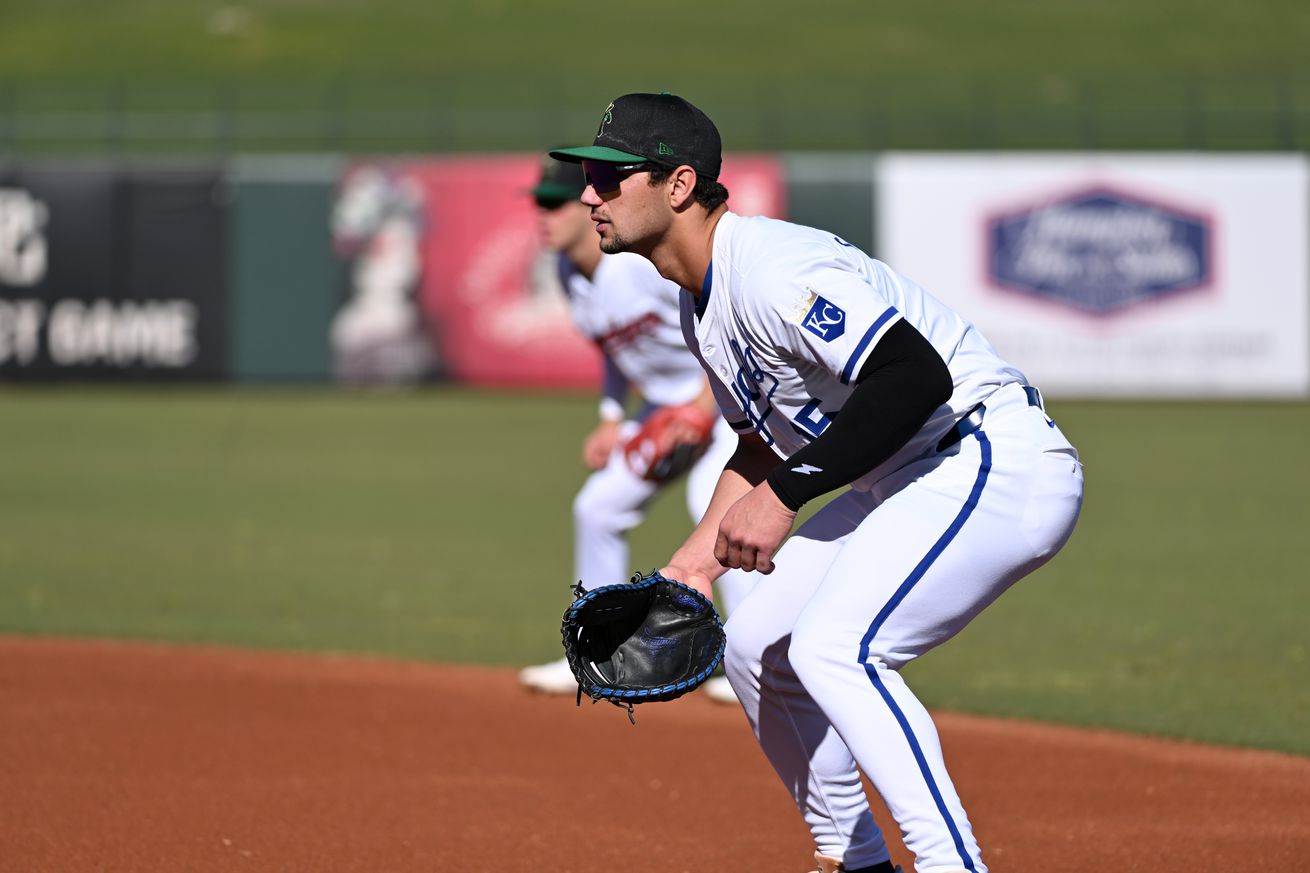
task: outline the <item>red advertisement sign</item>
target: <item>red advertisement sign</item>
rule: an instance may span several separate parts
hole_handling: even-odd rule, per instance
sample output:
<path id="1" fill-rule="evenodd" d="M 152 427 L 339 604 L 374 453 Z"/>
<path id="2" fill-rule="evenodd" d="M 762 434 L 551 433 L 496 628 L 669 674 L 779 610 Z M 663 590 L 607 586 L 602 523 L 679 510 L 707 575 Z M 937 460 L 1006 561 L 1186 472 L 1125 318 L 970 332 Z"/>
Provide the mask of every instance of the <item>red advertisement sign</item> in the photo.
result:
<path id="1" fill-rule="evenodd" d="M 511 156 L 438 158 L 389 166 L 389 174 L 402 176 L 410 203 L 420 203 L 416 240 L 418 268 L 410 294 L 434 346 L 431 364 L 445 375 L 470 384 L 521 387 L 592 387 L 599 383 L 599 355 L 593 345 L 574 331 L 557 275 L 553 253 L 543 249 L 538 236 L 534 205 L 529 193 L 540 167 L 538 155 Z M 739 214 L 784 215 L 782 173 L 773 157 L 727 156 L 722 180 L 731 193 L 730 207 Z"/>

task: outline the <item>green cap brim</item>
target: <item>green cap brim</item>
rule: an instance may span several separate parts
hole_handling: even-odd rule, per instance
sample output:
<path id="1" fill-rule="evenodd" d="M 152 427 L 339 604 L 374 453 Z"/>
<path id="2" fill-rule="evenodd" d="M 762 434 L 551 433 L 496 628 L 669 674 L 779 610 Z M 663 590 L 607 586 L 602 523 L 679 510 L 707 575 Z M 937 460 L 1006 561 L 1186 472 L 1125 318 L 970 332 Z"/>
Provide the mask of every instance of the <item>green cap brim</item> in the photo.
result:
<path id="1" fill-rule="evenodd" d="M 568 201 L 580 199 L 582 191 L 574 186 L 551 182 L 542 182 L 533 188 L 530 193 L 535 197 L 541 200 Z"/>
<path id="2" fill-rule="evenodd" d="M 578 163 L 584 160 L 593 160 L 612 163 L 631 163 L 647 161 L 647 157 L 602 146 L 586 146 L 582 147 L 555 150 L 548 152 L 551 158 L 572 163 Z"/>

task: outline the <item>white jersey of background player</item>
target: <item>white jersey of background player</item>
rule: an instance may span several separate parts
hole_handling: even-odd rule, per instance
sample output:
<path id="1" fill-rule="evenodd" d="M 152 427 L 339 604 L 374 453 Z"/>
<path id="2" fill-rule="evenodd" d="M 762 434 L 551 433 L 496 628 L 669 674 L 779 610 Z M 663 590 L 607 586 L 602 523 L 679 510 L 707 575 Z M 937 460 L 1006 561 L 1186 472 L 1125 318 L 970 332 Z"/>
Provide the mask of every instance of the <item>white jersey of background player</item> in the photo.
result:
<path id="1" fill-rule="evenodd" d="M 585 185 L 579 166 L 546 159 L 534 194 L 545 245 L 559 252 L 560 277 L 576 327 L 600 347 L 605 365 L 599 423 L 584 441 L 583 460 L 593 471 L 574 500 L 574 578 L 590 588 L 627 581 L 632 574 L 626 532 L 643 521 L 648 503 L 662 487 L 632 472 L 622 449 L 646 412 L 662 406 L 698 405 L 718 418 L 710 447 L 688 474 L 686 496 L 693 522 L 698 521 L 708 505 L 721 470 L 738 440 L 716 410 L 702 368 L 684 345 L 680 325 L 680 287 L 662 278 L 648 260 L 634 254 L 602 255 L 589 218 L 589 210 L 577 200 Z M 540 691 L 573 694 L 578 686 L 565 658 L 521 671 L 521 682 Z M 737 571 L 719 589 L 724 610 L 731 611 L 750 585 L 748 575 Z M 708 683 L 707 692 L 717 700 L 733 700 L 731 688 L 721 677 Z M 625 412 L 632 392 L 642 400 L 635 419 L 627 420 Z"/>
<path id="2" fill-rule="evenodd" d="M 721 409 L 742 436 L 700 524 L 662 571 L 703 591 L 729 567 L 760 570 L 764 574 L 728 621 L 727 673 L 758 740 L 811 828 L 820 869 L 892 873 L 889 852 L 861 787 L 862 769 L 895 817 L 920 872 L 986 871 L 976 840 L 945 766 L 932 718 L 901 679 L 899 668 L 953 636 L 1010 585 L 1049 559 L 1069 537 L 1081 506 L 1082 474 L 1077 454 L 1043 411 L 1038 393 L 966 321 L 912 282 L 826 232 L 768 219 L 743 218 L 726 211 L 718 131 L 700 110 L 673 95 L 632 94 L 608 106 L 593 146 L 551 152 L 582 163 L 591 184 L 583 194 L 605 251 L 637 251 L 689 292 L 682 311 L 687 341 L 703 362 Z M 848 484 L 854 485 L 815 513 L 781 547 L 803 502 Z"/>
<path id="3" fill-rule="evenodd" d="M 705 389 L 706 379 L 696 359 L 687 353 L 680 326 L 680 289 L 660 276 L 649 261 L 635 254 L 601 256 L 590 279 L 564 254 L 560 255 L 559 272 L 575 327 L 600 347 L 605 367 L 603 397 L 622 405 L 632 390 L 651 406 L 681 405 L 695 402 Z"/>

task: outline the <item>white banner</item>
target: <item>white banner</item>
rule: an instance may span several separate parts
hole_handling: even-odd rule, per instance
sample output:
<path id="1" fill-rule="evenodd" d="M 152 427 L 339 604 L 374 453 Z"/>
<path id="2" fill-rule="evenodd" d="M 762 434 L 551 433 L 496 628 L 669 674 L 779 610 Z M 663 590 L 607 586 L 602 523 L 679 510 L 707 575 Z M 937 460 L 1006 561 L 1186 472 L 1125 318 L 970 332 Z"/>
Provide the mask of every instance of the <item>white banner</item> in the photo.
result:
<path id="1" fill-rule="evenodd" d="M 876 201 L 879 257 L 950 305 L 980 328 L 1000 353 L 1048 393 L 1068 396 L 1303 397 L 1310 388 L 1308 244 L 1310 171 L 1303 155 L 1093 154 L 892 154 L 878 158 Z"/>

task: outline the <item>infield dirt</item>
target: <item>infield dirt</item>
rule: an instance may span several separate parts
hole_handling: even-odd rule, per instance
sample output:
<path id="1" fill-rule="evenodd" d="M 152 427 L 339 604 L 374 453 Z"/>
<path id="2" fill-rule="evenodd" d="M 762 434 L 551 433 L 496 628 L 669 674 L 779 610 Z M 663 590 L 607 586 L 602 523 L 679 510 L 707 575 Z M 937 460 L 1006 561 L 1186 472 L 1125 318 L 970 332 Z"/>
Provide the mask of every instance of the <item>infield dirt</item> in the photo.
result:
<path id="1" fill-rule="evenodd" d="M 800 873 L 811 868 L 809 837 L 737 710 L 694 696 L 671 704 L 638 706 L 635 728 L 618 708 L 522 692 L 511 670 L 146 644 L 6 637 L 0 648 L 0 871 L 457 871 L 461 873 L 520 871 L 671 873 L 711 871 Z M 1310 848 L 1310 759 L 1037 724 L 937 713 L 943 744 L 993 873 L 1305 870 Z M 893 858 L 910 869 L 907 855 L 897 842 Z"/>

